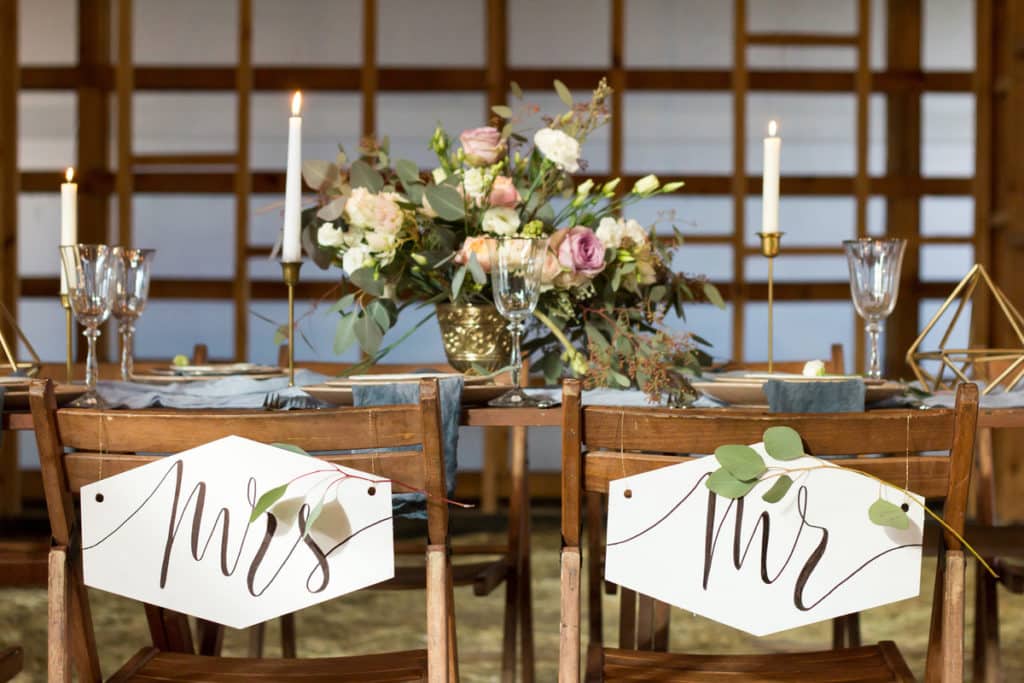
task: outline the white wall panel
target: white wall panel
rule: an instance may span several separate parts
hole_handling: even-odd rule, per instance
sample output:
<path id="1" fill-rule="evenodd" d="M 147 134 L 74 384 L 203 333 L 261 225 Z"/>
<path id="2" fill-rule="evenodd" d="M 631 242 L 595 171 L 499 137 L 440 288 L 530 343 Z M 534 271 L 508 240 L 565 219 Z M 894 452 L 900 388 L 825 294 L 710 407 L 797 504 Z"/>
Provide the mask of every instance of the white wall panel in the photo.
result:
<path id="1" fill-rule="evenodd" d="M 18 0 L 19 61 L 24 65 L 49 65 L 77 63 L 78 55 L 77 25 L 78 15 L 76 0 Z"/>
<path id="2" fill-rule="evenodd" d="M 294 65 L 360 65 L 362 57 L 362 2 L 358 0 L 303 0 L 299 3 L 276 0 L 254 0 L 253 5 L 253 60 L 255 64 Z"/>

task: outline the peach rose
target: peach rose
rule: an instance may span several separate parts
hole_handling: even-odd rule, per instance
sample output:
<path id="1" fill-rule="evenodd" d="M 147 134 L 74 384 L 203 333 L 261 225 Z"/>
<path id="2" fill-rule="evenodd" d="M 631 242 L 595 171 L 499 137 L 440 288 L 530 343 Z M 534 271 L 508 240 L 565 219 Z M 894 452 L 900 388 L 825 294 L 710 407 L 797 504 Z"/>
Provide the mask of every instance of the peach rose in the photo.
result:
<path id="1" fill-rule="evenodd" d="M 515 208 L 522 199 L 513 183 L 512 179 L 506 176 L 499 176 L 494 179 L 489 196 L 489 204 L 493 207 L 500 207 Z"/>
<path id="2" fill-rule="evenodd" d="M 475 254 L 478 262 L 485 272 L 489 272 L 491 267 L 488 238 L 484 236 L 477 236 L 475 237 L 467 237 L 455 258 L 455 262 L 461 265 L 465 265 L 469 263 L 471 253 Z"/>
<path id="3" fill-rule="evenodd" d="M 460 135 L 460 140 L 468 163 L 475 166 L 488 166 L 495 163 L 504 151 L 504 145 L 501 140 L 501 132 L 494 127 L 487 126 L 463 131 Z"/>

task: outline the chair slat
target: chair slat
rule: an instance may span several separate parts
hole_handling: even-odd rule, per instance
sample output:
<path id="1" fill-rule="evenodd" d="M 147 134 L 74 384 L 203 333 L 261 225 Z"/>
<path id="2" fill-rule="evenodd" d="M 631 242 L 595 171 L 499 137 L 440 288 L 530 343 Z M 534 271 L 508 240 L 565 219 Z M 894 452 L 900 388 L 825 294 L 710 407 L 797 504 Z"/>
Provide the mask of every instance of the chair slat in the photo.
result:
<path id="1" fill-rule="evenodd" d="M 398 481 L 414 489 L 424 489 L 426 485 L 422 452 L 418 450 L 404 451 L 384 451 L 372 453 L 344 454 L 335 454 L 317 457 L 325 461 L 349 467 L 391 479 L 396 493 L 408 492 Z M 80 451 L 68 454 L 64 457 L 69 489 L 77 494 L 83 486 L 155 461 L 167 456 L 88 452 Z"/>
<path id="2" fill-rule="evenodd" d="M 851 455 L 868 446 L 872 452 L 899 453 L 910 451 L 949 451 L 953 438 L 952 411 L 943 409 L 925 411 L 897 410 L 835 415 L 749 413 L 729 416 L 712 410 L 681 413 L 677 410 L 591 406 L 583 409 L 583 440 L 588 448 L 669 453 L 710 453 L 723 444 L 748 444 L 761 441 L 764 430 L 769 426 L 786 425 L 798 431 L 814 455 Z"/>
<path id="3" fill-rule="evenodd" d="M 931 499 L 946 497 L 949 478 L 949 459 L 945 456 L 912 456 L 908 464 L 905 458 L 869 457 L 843 459 L 839 462 L 842 466 L 869 473 L 902 488 L 906 482 L 910 490 Z M 693 460 L 693 457 L 601 451 L 587 454 L 585 462 L 585 484 L 588 491 L 607 493 L 609 481 Z"/>
<path id="4" fill-rule="evenodd" d="M 418 445 L 422 442 L 419 405 L 402 405 L 367 408 L 348 408 L 314 411 L 269 411 L 183 410 L 107 411 L 64 409 L 57 411 L 57 424 L 62 444 L 81 451 L 175 453 L 232 435 L 264 442 L 285 442 L 313 451 Z"/>

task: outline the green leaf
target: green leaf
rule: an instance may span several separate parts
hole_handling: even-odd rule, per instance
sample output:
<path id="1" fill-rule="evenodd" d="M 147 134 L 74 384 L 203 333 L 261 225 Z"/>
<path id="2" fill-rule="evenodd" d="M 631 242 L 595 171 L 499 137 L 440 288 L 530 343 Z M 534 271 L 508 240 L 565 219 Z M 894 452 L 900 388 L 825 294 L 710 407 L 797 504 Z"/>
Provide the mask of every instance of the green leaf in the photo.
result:
<path id="1" fill-rule="evenodd" d="M 383 303 L 379 300 L 373 300 L 367 305 L 366 310 L 367 314 L 374 320 L 384 333 L 391 327 L 391 319 L 387 309 Z"/>
<path id="2" fill-rule="evenodd" d="M 269 490 L 261 495 L 252 511 L 249 520 L 250 524 L 254 522 L 275 503 L 283 497 L 288 487 L 287 483 Z"/>
<path id="3" fill-rule="evenodd" d="M 782 461 L 794 460 L 804 456 L 803 444 L 800 435 L 792 428 L 785 426 L 769 427 L 763 434 L 763 439 L 766 451 L 772 458 Z"/>
<path id="4" fill-rule="evenodd" d="M 480 285 L 486 284 L 486 276 L 484 271 L 477 258 L 475 253 L 471 253 L 468 265 L 469 272 L 475 282 Z"/>
<path id="5" fill-rule="evenodd" d="M 517 99 L 523 99 L 524 95 L 522 89 L 516 81 L 510 81 L 509 88 L 513 94 Z"/>
<path id="6" fill-rule="evenodd" d="M 404 185 L 406 195 L 411 202 L 416 205 L 422 205 L 423 200 L 424 186 L 419 184 Z"/>
<path id="7" fill-rule="evenodd" d="M 556 384 L 562 373 L 562 361 L 558 352 L 552 352 L 545 356 L 540 363 L 540 367 L 547 383 L 550 384 Z"/>
<path id="8" fill-rule="evenodd" d="M 358 314 L 354 312 L 342 317 L 337 324 L 333 349 L 335 354 L 339 355 L 345 352 L 356 341 L 354 327 Z"/>
<path id="9" fill-rule="evenodd" d="M 738 480 L 734 477 L 724 468 L 720 468 L 711 474 L 705 483 L 706 487 L 716 494 L 725 498 L 736 499 L 746 495 L 755 485 L 757 481 L 751 481 L 747 482 Z"/>
<path id="10" fill-rule="evenodd" d="M 349 280 L 356 286 L 363 291 L 373 296 L 382 296 L 384 289 L 383 282 L 375 276 L 373 268 L 362 268 L 349 275 Z"/>
<path id="11" fill-rule="evenodd" d="M 283 324 L 278 326 L 275 330 L 273 341 L 273 346 L 280 346 L 284 343 L 287 338 L 287 324 Z"/>
<path id="12" fill-rule="evenodd" d="M 565 84 L 556 78 L 554 81 L 554 89 L 559 97 L 566 106 L 571 108 L 573 105 L 573 100 L 571 92 Z"/>
<path id="13" fill-rule="evenodd" d="M 880 498 L 869 507 L 868 514 L 870 521 L 881 526 L 886 526 L 902 530 L 907 529 L 910 522 L 909 517 L 905 511 L 899 506 Z"/>
<path id="14" fill-rule="evenodd" d="M 714 454 L 719 463 L 733 476 L 740 481 L 756 481 L 767 469 L 760 455 L 749 446 L 739 445 L 725 445 L 717 448 Z"/>
<path id="15" fill-rule="evenodd" d="M 364 187 L 374 193 L 380 192 L 384 186 L 384 180 L 380 173 L 362 160 L 358 160 L 353 162 L 350 168 L 350 183 L 353 188 L 360 187 Z"/>
<path id="16" fill-rule="evenodd" d="M 467 270 L 467 266 L 461 266 L 456 272 L 452 281 L 452 292 L 451 296 L 453 301 L 457 300 L 458 296 L 463 284 Z"/>
<path id="17" fill-rule="evenodd" d="M 278 442 L 274 442 L 269 445 L 298 454 L 312 457 L 309 453 L 300 447 L 295 445 L 286 443 Z"/>
<path id="18" fill-rule="evenodd" d="M 651 288 L 649 295 L 650 300 L 654 302 L 661 302 L 665 297 L 667 293 L 667 288 L 663 285 L 657 285 Z"/>
<path id="19" fill-rule="evenodd" d="M 379 349 L 383 336 L 383 332 L 372 317 L 364 314 L 357 317 L 354 327 L 355 334 L 358 341 L 363 352 L 369 355 L 375 355 Z"/>
<path id="20" fill-rule="evenodd" d="M 427 185 L 424 194 L 432 209 L 443 219 L 453 221 L 461 220 L 465 218 L 463 199 L 453 187 L 447 186 Z"/>
<path id="21" fill-rule="evenodd" d="M 314 524 L 319 517 L 324 507 L 324 499 L 322 496 L 317 504 L 311 509 L 306 519 L 303 537 L 308 536 Z"/>
<path id="22" fill-rule="evenodd" d="M 584 327 L 586 335 L 589 341 L 601 350 L 603 351 L 609 348 L 610 345 L 608 341 L 594 325 L 590 323 L 586 323 Z"/>
<path id="23" fill-rule="evenodd" d="M 710 302 L 720 309 L 725 309 L 725 302 L 716 286 L 707 281 L 704 285 L 704 292 L 709 302 Z"/>
<path id="24" fill-rule="evenodd" d="M 508 106 L 502 105 L 496 105 L 491 107 L 492 111 L 499 116 L 505 119 L 509 119 L 512 118 L 513 114 L 512 110 Z"/>
<path id="25" fill-rule="evenodd" d="M 794 482 L 788 475 L 781 475 L 775 482 L 769 490 L 763 494 L 762 498 L 765 502 L 772 503 L 777 503 L 784 497 Z"/>
<path id="26" fill-rule="evenodd" d="M 395 165 L 395 170 L 404 187 L 408 193 L 410 187 L 421 183 L 418 165 L 414 162 L 407 160 L 398 160 Z"/>
<path id="27" fill-rule="evenodd" d="M 354 294 L 349 293 L 341 298 L 326 310 L 329 313 L 338 313 L 352 306 L 354 302 Z"/>
<path id="28" fill-rule="evenodd" d="M 620 373 L 614 370 L 609 370 L 609 374 L 615 383 L 619 386 L 623 388 L 629 388 L 631 384 L 630 380 L 627 376 Z"/>

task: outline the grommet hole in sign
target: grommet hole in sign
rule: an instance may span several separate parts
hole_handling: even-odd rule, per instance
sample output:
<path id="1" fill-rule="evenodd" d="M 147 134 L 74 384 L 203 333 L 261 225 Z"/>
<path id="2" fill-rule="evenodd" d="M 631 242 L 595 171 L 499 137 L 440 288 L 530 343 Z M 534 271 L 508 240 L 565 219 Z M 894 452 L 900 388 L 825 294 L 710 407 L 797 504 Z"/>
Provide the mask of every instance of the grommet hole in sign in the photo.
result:
<path id="1" fill-rule="evenodd" d="M 628 499 L 632 498 L 633 494 L 632 490 L 628 488 L 624 491 L 624 497 Z"/>
<path id="2" fill-rule="evenodd" d="M 368 488 L 368 495 L 373 496 L 376 494 L 376 487 L 372 486 Z"/>
<path id="3" fill-rule="evenodd" d="M 102 493 L 98 493 L 95 495 L 95 499 L 97 503 L 100 503 L 104 502 L 105 497 Z"/>

